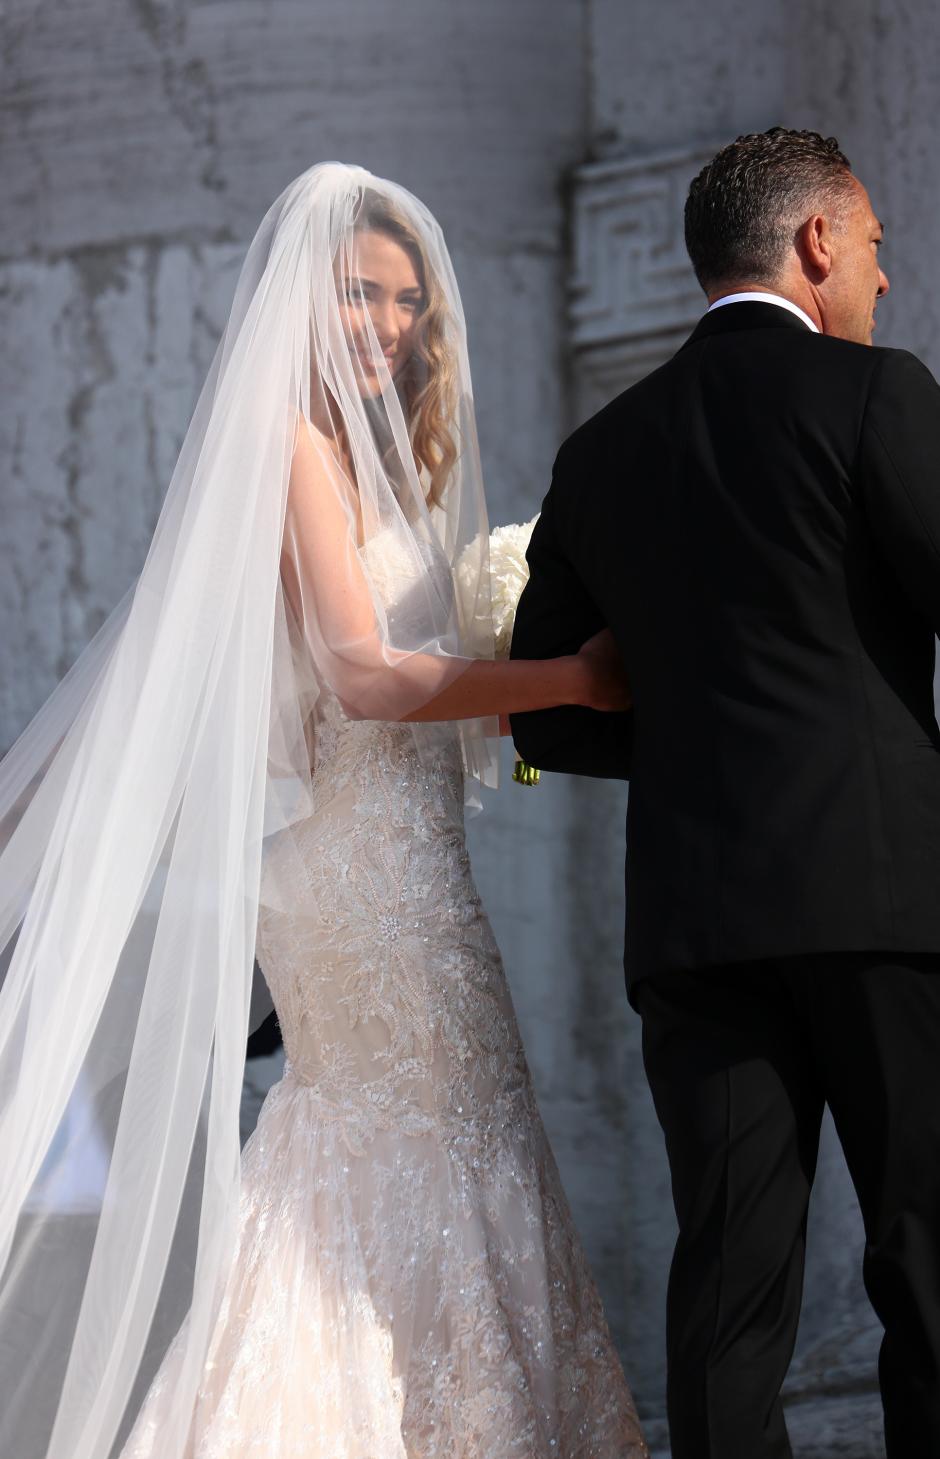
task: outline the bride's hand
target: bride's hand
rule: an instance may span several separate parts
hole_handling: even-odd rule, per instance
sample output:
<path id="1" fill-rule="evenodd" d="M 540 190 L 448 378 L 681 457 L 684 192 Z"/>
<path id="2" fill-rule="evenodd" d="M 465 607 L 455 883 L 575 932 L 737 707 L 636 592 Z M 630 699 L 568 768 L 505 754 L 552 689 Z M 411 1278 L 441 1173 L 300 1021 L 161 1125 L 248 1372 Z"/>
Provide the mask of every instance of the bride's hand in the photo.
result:
<path id="1" fill-rule="evenodd" d="M 629 681 L 618 649 L 610 629 L 605 628 L 584 643 L 576 657 L 585 670 L 586 688 L 585 704 L 592 709 L 607 711 L 625 711 L 631 707 L 632 701 Z"/>

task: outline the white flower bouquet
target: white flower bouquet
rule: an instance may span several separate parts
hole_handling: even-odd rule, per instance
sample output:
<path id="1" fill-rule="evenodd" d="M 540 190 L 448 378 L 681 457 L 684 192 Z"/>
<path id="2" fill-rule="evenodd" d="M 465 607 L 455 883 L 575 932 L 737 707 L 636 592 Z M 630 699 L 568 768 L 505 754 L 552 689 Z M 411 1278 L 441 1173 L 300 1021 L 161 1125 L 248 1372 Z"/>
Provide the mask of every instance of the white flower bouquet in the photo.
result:
<path id="1" fill-rule="evenodd" d="M 491 532 L 489 541 L 490 591 L 495 638 L 496 658 L 508 660 L 516 610 L 529 575 L 526 553 L 533 529 L 538 516 L 524 524 L 511 524 L 498 527 Z"/>
<path id="2" fill-rule="evenodd" d="M 515 617 L 520 597 L 528 579 L 529 573 L 525 555 L 537 517 L 524 524 L 510 524 L 494 528 L 489 537 L 490 600 L 495 638 L 495 652 L 497 659 L 508 659 Z M 539 784 L 539 770 L 528 765 L 517 755 L 512 779 L 518 783 L 529 786 Z"/>

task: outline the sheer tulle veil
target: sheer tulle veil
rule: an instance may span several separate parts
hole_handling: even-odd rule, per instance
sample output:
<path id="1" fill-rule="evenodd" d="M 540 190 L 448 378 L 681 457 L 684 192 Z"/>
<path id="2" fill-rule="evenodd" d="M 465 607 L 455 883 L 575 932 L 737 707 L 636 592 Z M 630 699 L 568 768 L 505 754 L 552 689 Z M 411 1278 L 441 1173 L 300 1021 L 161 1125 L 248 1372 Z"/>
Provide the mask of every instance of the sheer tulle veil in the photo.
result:
<path id="1" fill-rule="evenodd" d="M 270 208 L 247 252 L 227 326 L 189 427 L 140 578 L 0 765 L 0 1115 L 0 1453 L 21 1459 L 105 1459 L 117 1449 L 167 1342 L 189 1310 L 177 1430 L 164 1434 L 164 1459 L 185 1454 L 186 1427 L 238 1214 L 238 1117 L 259 898 L 278 900 L 278 878 L 265 874 L 267 849 L 278 844 L 278 864 L 310 810 L 318 697 L 328 686 L 352 717 L 403 720 L 494 646 L 488 600 L 487 531 L 461 303 L 440 229 L 409 193 L 358 168 L 327 162 L 297 177 Z M 366 234 L 391 241 L 411 262 L 416 282 L 402 304 L 414 314 L 411 349 L 398 357 L 382 333 L 359 255 Z M 494 782 L 496 724 L 467 722 L 460 730 L 470 779 Z M 371 576 L 369 545 L 381 537 L 395 564 L 401 591 L 383 597 Z M 294 469 L 300 446 L 315 465 L 301 480 Z M 433 734 L 414 723 L 417 743 L 433 754 Z"/>

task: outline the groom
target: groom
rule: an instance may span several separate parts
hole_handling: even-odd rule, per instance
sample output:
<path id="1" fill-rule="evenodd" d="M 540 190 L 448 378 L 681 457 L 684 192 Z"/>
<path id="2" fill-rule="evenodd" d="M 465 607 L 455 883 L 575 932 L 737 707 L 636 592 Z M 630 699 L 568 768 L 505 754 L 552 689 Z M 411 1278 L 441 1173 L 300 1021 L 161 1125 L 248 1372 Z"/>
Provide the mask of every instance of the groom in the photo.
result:
<path id="1" fill-rule="evenodd" d="M 668 1401 L 673 1459 L 783 1459 L 791 1454 L 779 1395 L 794 1343 L 800 1304 L 807 1210 L 824 1106 L 830 1106 L 864 1215 L 866 1288 L 885 1330 L 879 1365 L 888 1459 L 936 1459 L 940 1452 L 940 738 L 932 698 L 935 634 L 940 627 L 940 388 L 923 364 L 905 351 L 870 348 L 876 303 L 889 289 L 877 258 L 883 229 L 834 139 L 776 128 L 727 145 L 692 183 L 686 207 L 686 244 L 710 307 L 677 356 L 608 405 L 563 444 L 528 555 L 532 574 L 517 616 L 512 653 L 525 658 L 568 652 L 606 623 L 612 630 L 633 686 L 633 713 L 607 718 L 576 708 L 512 716 L 521 756 L 546 770 L 629 779 L 626 965 L 629 996 L 642 1017 L 644 1062 L 668 1150 L 679 1230 L 667 1297 Z"/>

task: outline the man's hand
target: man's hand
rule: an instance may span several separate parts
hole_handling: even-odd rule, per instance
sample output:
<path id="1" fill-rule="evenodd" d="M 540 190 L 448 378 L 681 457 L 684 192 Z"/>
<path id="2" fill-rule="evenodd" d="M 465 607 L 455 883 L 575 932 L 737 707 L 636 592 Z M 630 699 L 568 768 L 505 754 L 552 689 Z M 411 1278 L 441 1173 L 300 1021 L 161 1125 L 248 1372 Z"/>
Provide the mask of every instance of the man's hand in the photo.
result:
<path id="1" fill-rule="evenodd" d="M 610 629 L 605 628 L 591 638 L 582 646 L 577 657 L 585 672 L 586 695 L 582 702 L 588 707 L 604 711 L 626 711 L 632 706 L 632 699 L 629 681 L 618 649 Z"/>

